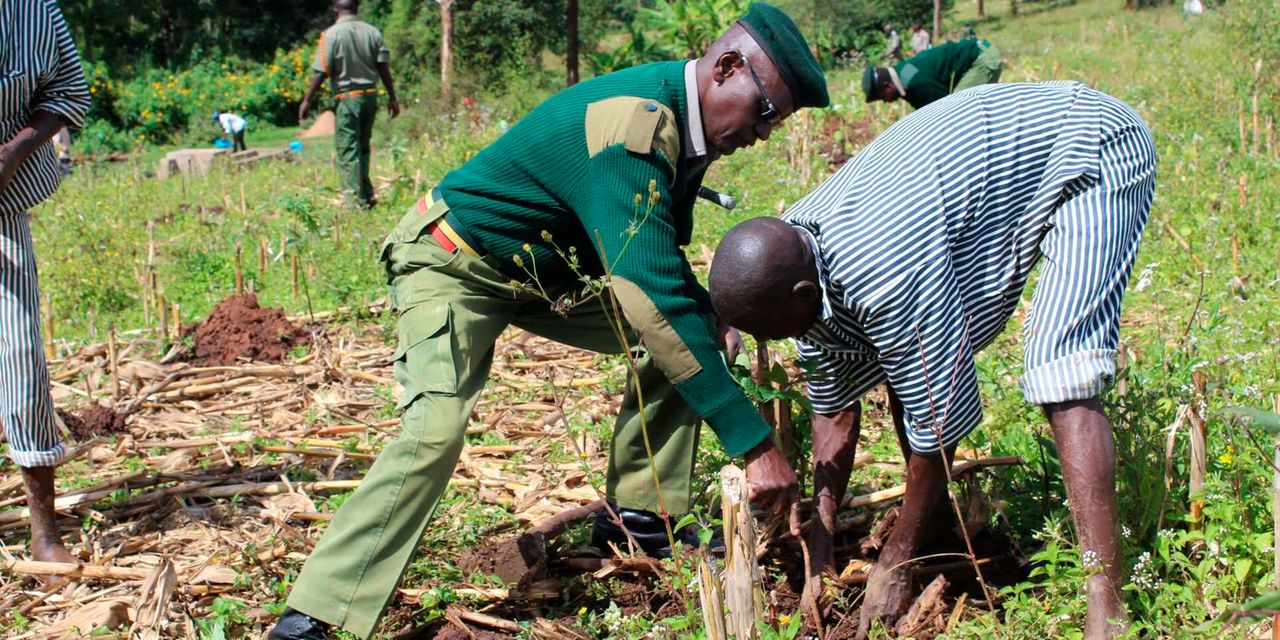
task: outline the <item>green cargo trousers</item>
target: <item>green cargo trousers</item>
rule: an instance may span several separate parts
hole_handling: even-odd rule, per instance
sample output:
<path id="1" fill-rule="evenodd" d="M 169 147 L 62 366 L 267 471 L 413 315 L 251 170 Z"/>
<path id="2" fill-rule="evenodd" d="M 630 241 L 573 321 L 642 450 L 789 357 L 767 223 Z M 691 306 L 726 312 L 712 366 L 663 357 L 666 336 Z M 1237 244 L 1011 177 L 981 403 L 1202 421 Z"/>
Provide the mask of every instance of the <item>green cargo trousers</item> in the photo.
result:
<path id="1" fill-rule="evenodd" d="M 371 150 L 370 141 L 378 106 L 377 95 L 370 94 L 346 97 L 337 101 L 335 112 L 335 143 L 336 159 L 342 192 L 349 206 L 365 208 L 375 196 L 369 177 Z"/>
<path id="2" fill-rule="evenodd" d="M 424 228 L 447 211 L 440 201 L 423 213 L 415 208 L 406 215 L 383 247 L 383 260 L 389 274 L 392 305 L 400 315 L 393 373 L 404 389 L 401 435 L 384 448 L 356 491 L 342 506 L 308 559 L 288 599 L 288 606 L 365 638 L 372 635 L 442 495 L 462 451 L 467 420 L 486 382 L 499 334 L 510 324 L 565 344 L 604 353 L 618 353 L 625 350 L 599 301 L 593 300 L 572 309 L 565 318 L 552 311 L 548 302 L 512 285 L 492 257 L 478 258 L 460 249 L 450 254 Z M 640 357 L 637 377 L 628 380 L 611 445 L 606 494 L 623 507 L 656 511 L 662 508 L 645 448 L 642 426 L 647 430 L 666 508 L 677 516 L 688 511 L 692 476 L 701 420 L 648 357 Z"/>
<path id="3" fill-rule="evenodd" d="M 989 42 L 984 40 L 979 43 L 980 52 L 968 71 L 960 79 L 952 91 L 957 92 L 980 85 L 998 82 L 1003 68 L 1003 62 L 999 49 Z"/>

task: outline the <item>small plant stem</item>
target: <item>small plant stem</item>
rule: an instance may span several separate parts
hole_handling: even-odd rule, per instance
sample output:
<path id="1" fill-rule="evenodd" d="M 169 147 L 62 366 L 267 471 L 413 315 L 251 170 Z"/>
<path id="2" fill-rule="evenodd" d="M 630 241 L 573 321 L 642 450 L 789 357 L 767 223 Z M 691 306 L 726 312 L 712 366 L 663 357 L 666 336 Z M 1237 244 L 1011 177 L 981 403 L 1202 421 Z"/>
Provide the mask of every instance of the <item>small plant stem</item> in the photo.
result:
<path id="1" fill-rule="evenodd" d="M 983 593 L 989 612 L 994 613 L 994 593 L 987 585 L 976 556 L 963 514 L 952 486 L 952 477 L 949 460 L 945 448 L 942 444 L 943 436 L 942 428 L 949 413 L 949 409 L 952 402 L 957 377 L 969 338 L 969 326 L 970 318 L 966 317 L 962 332 L 962 338 L 958 348 L 956 361 L 953 365 L 947 398 L 947 406 L 944 410 L 942 417 L 938 418 L 921 333 L 918 325 L 914 327 L 921 356 L 922 370 L 926 388 L 929 392 L 930 409 L 933 416 L 931 427 L 939 443 L 941 462 L 946 478 L 947 494 L 954 510 L 966 547 L 968 555 Z"/>
<path id="2" fill-rule="evenodd" d="M 648 431 L 647 420 L 644 409 L 645 405 L 642 386 L 639 381 L 638 367 L 631 356 L 622 321 L 623 316 L 611 287 L 609 287 L 608 300 L 614 314 L 609 316 L 609 308 L 604 306 L 605 302 L 601 300 L 602 310 L 607 318 L 612 318 L 611 324 L 614 328 L 626 355 L 625 360 L 636 389 L 639 421 L 648 464 L 653 478 L 662 520 L 668 536 L 669 543 L 673 551 L 672 558 L 676 565 L 677 569 L 681 568 L 680 556 L 675 551 L 676 544 L 661 482 L 654 457 Z M 600 249 L 607 286 L 612 280 L 612 268 L 607 258 L 605 246 L 597 229 L 595 233 Z"/>

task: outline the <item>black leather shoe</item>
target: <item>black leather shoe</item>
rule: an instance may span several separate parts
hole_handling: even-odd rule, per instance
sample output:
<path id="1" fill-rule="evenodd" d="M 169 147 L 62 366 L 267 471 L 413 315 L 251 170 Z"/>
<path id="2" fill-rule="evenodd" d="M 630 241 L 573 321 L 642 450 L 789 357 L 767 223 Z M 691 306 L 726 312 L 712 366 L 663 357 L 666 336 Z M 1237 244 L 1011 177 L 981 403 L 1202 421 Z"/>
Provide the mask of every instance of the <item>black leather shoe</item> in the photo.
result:
<path id="1" fill-rule="evenodd" d="M 276 624 L 268 635 L 266 640 L 331 640 L 330 629 L 331 625 L 311 617 L 299 611 L 286 607 Z"/>
<path id="2" fill-rule="evenodd" d="M 667 534 L 667 525 L 663 518 L 655 513 L 648 511 L 614 507 L 614 511 L 644 553 L 657 558 L 666 558 L 671 556 L 670 541 Z M 628 538 L 622 527 L 615 523 L 608 510 L 603 508 L 596 513 L 591 539 L 591 545 L 607 552 L 611 542 L 624 552 L 630 549 Z M 691 525 L 674 532 L 675 541 L 694 547 L 701 546 L 696 527 Z"/>

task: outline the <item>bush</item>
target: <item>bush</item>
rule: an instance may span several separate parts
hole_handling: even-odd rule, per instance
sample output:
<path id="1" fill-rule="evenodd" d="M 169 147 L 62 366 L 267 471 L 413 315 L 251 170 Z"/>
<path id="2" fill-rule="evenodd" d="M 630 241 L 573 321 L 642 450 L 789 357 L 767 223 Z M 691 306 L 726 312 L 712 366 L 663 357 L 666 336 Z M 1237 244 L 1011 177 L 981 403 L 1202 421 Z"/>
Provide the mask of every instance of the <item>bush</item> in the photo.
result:
<path id="1" fill-rule="evenodd" d="M 127 80 L 115 79 L 104 64 L 85 64 L 86 72 L 94 102 L 89 115 L 90 123 L 81 137 L 104 150 L 122 150 L 143 144 L 173 141 L 192 124 L 208 120 L 213 111 L 232 111 L 250 120 L 280 125 L 295 124 L 296 110 L 311 74 L 310 67 L 313 45 L 309 42 L 287 51 L 278 51 L 270 63 L 251 63 L 232 58 L 204 60 L 187 69 L 175 72 L 150 68 Z"/>

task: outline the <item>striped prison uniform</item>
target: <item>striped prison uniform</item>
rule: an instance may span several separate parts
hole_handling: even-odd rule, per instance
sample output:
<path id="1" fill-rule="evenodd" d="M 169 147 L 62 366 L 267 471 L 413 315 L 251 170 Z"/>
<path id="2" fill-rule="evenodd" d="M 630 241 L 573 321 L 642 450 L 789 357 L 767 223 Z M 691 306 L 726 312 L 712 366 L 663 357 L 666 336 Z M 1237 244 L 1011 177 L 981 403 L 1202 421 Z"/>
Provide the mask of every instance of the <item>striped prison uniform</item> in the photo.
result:
<path id="1" fill-rule="evenodd" d="M 65 455 L 54 418 L 47 366 L 42 350 L 37 269 L 27 210 L 48 198 L 57 189 L 61 174 L 53 145 L 47 142 L 34 151 L 17 169 L 12 180 L 0 193 L 0 421 L 8 442 L 8 455 L 21 467 L 53 466 Z M 74 43 L 56 2 L 52 0 L 6 0 L 0 3 L 0 144 L 7 143 L 29 124 L 35 111 L 41 110 L 56 114 L 69 127 L 80 128 L 89 105 L 89 93 Z"/>
<path id="2" fill-rule="evenodd" d="M 902 401 L 911 450 L 925 455 L 954 444 L 977 426 L 983 417 L 973 354 L 991 343 L 1012 316 L 1034 265 L 1046 258 L 1024 334 L 1024 396 L 1035 405 L 1096 397 L 1115 372 L 1121 302 L 1153 197 L 1156 159 L 1152 137 L 1140 117 L 1121 101 L 1075 82 L 986 85 L 954 94 L 901 119 L 782 218 L 807 233 L 818 255 L 824 306 L 821 320 L 799 341 L 800 356 L 816 364 L 809 390 L 815 412 L 832 413 L 847 409 L 871 388 L 886 381 Z"/>

